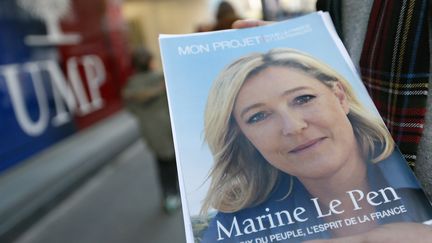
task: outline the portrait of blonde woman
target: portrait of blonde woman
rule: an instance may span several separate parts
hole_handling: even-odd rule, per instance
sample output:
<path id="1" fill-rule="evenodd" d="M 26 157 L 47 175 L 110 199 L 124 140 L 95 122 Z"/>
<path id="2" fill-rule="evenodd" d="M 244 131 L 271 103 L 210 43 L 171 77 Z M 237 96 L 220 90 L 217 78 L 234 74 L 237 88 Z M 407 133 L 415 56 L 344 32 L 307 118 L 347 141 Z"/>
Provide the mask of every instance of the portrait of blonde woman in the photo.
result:
<path id="1" fill-rule="evenodd" d="M 281 48 L 262 53 L 253 53 L 239 58 L 224 69 L 214 81 L 209 93 L 204 116 L 205 139 L 213 156 L 213 166 L 210 173 L 210 187 L 203 203 L 202 213 L 206 214 L 210 210 L 216 210 L 216 214 L 211 220 L 201 242 L 239 242 L 268 237 L 279 237 L 277 242 L 297 242 L 307 240 L 347 237 L 368 232 L 386 224 L 401 222 L 414 222 L 421 223 L 432 218 L 431 206 L 413 175 L 409 170 L 379 116 L 363 105 L 347 80 L 332 68 L 309 54 L 293 49 Z"/>

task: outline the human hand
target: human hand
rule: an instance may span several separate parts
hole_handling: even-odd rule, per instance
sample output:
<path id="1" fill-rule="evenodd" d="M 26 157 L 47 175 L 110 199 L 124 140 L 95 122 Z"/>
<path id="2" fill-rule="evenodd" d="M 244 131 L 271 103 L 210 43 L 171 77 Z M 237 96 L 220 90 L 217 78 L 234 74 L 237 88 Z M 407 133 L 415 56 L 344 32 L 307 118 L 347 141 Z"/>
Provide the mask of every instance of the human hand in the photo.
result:
<path id="1" fill-rule="evenodd" d="M 432 241 L 432 227 L 423 224 L 417 223 L 394 223 L 381 226 L 368 232 L 352 236 L 333 239 L 323 240 L 316 240 L 306 241 L 303 243 L 344 243 L 348 242 L 353 243 L 386 243 L 390 242 L 395 243 L 403 243 L 410 242 L 423 243 L 427 243 Z"/>
<path id="2" fill-rule="evenodd" d="M 237 20 L 232 24 L 232 28 L 234 29 L 238 29 L 254 27 L 261 26 L 273 23 L 269 21 L 258 20 L 256 19 L 248 19 L 246 20 Z"/>

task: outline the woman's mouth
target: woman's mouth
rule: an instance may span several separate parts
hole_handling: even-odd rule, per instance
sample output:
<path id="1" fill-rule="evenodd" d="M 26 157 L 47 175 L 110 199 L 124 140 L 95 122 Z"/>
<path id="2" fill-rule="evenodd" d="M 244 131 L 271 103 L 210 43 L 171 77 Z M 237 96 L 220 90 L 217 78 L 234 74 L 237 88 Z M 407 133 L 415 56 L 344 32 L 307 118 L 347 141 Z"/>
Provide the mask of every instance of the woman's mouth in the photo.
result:
<path id="1" fill-rule="evenodd" d="M 306 142 L 297 146 L 293 149 L 288 152 L 290 153 L 300 153 L 305 151 L 313 147 L 314 147 L 323 141 L 326 137 L 321 137 L 319 138 L 313 139 Z"/>

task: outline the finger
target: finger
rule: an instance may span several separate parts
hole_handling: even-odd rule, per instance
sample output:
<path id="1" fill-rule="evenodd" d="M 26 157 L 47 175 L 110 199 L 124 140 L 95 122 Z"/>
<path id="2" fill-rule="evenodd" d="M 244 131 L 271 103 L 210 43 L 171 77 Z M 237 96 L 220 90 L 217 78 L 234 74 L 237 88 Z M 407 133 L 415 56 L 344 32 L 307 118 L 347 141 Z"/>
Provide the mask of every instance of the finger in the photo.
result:
<path id="1" fill-rule="evenodd" d="M 232 25 L 232 28 L 236 29 L 247 28 L 260 26 L 270 24 L 271 22 L 260 20 L 253 19 L 250 19 L 246 20 L 239 20 L 235 21 Z"/>
<path id="2" fill-rule="evenodd" d="M 330 243 L 330 241 L 328 240 L 310 240 L 306 241 L 303 241 L 303 243 Z"/>
<path id="3" fill-rule="evenodd" d="M 359 243 L 366 242 L 365 239 L 364 234 L 358 234 L 360 235 L 349 236 L 340 238 L 326 239 L 321 239 L 305 241 L 302 243 L 347 243 L 345 242 L 354 243 Z"/>

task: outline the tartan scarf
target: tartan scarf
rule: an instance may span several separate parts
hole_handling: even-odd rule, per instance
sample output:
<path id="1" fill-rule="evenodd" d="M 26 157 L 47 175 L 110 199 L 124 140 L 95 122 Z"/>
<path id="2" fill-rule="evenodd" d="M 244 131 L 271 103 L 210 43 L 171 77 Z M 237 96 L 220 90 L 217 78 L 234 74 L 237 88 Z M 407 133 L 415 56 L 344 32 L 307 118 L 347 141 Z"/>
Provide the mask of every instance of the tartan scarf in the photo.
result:
<path id="1" fill-rule="evenodd" d="M 360 70 L 362 79 L 393 138 L 410 166 L 414 169 L 417 149 L 422 133 L 425 119 L 428 84 L 430 73 L 428 21 L 428 0 L 375 0 L 372 7 L 367 30 L 360 60 Z"/>

